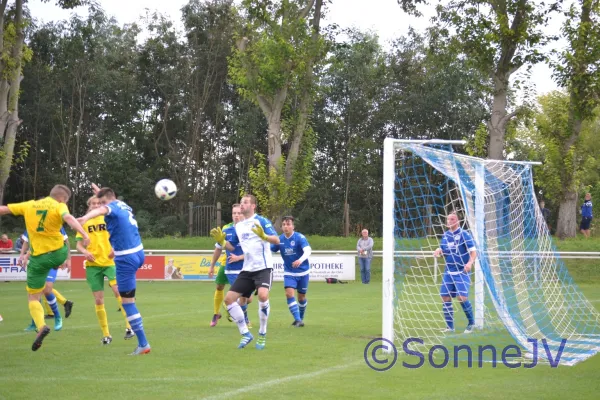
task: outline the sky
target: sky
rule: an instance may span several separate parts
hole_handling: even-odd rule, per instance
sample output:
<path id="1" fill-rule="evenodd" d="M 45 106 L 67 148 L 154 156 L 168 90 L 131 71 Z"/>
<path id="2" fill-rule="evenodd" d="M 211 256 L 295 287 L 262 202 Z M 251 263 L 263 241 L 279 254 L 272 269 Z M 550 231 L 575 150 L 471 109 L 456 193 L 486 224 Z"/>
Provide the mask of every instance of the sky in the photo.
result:
<path id="1" fill-rule="evenodd" d="M 363 30 L 370 30 L 379 36 L 381 44 L 385 46 L 391 40 L 407 33 L 409 26 L 421 31 L 429 25 L 429 18 L 435 13 L 432 6 L 419 8 L 425 16 L 420 18 L 409 16 L 402 11 L 396 0 L 333 0 L 325 16 L 325 22 L 334 22 L 343 28 L 352 27 L 357 27 Z M 115 18 L 121 24 L 129 23 L 139 20 L 141 16 L 145 14 L 147 9 L 152 12 L 157 11 L 169 17 L 174 22 L 180 19 L 180 10 L 189 0 L 98 0 L 107 14 Z M 44 3 L 39 0 L 30 0 L 28 4 L 33 17 L 44 22 L 54 21 L 68 18 L 73 11 L 81 15 L 86 15 L 85 9 L 81 8 L 74 10 L 62 10 L 56 5 L 54 0 Z M 531 78 L 536 90 L 537 94 L 543 94 L 556 89 L 556 84 L 552 81 L 550 68 L 543 64 L 538 64 L 532 68 Z M 558 21 L 550 26 L 549 30 L 553 33 L 557 33 L 560 27 Z"/>

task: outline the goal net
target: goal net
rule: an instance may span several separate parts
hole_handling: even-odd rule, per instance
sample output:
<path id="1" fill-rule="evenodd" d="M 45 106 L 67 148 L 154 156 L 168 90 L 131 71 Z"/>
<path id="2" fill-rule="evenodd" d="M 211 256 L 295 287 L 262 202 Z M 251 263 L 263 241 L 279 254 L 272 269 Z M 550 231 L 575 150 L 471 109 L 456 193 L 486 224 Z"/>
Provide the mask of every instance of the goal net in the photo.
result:
<path id="1" fill-rule="evenodd" d="M 437 347 L 450 350 L 445 356 L 456 360 L 468 358 L 482 362 L 500 360 L 502 350 L 510 344 L 525 363 L 530 358 L 554 364 L 560 354 L 560 365 L 574 365 L 600 351 L 600 315 L 574 282 L 556 251 L 534 193 L 531 163 L 485 160 L 454 153 L 450 142 L 438 140 L 426 141 L 407 141 L 386 139 L 384 147 L 384 181 L 383 337 L 400 347 L 410 338 L 420 339 L 410 341 L 410 348 L 425 353 Z M 459 301 L 453 300 L 454 332 L 443 332 L 447 328 L 440 292 L 445 272 L 445 257 L 436 258 L 432 256 L 447 229 L 446 218 L 451 212 L 457 214 L 461 228 L 472 236 L 477 252 L 476 261 L 469 275 L 471 284 L 468 296 L 474 315 L 474 329 L 469 333 L 465 333 L 468 322 Z M 463 345 L 472 351 L 451 351 Z"/>

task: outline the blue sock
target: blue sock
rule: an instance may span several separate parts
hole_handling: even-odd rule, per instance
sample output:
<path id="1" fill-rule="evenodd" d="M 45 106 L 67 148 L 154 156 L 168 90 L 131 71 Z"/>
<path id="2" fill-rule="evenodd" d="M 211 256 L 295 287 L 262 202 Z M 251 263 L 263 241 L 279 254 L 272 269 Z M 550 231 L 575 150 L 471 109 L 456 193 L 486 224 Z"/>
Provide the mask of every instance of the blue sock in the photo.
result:
<path id="1" fill-rule="evenodd" d="M 249 322 L 248 315 L 247 316 L 247 311 L 248 305 L 246 304 L 247 305 L 240 306 L 244 314 L 244 316 L 246 324 Z"/>
<path id="2" fill-rule="evenodd" d="M 472 306 L 469 300 L 467 300 L 463 302 L 462 301 L 461 305 L 468 320 L 469 325 L 474 325 L 474 321 L 473 312 Z"/>
<path id="3" fill-rule="evenodd" d="M 293 316 L 295 321 L 301 320 L 299 308 L 295 298 L 293 297 L 291 298 L 287 298 L 287 303 L 290 311 Z"/>
<path id="4" fill-rule="evenodd" d="M 454 329 L 453 313 L 453 308 L 451 300 L 450 302 L 443 302 L 443 308 L 442 306 L 445 322 L 446 320 L 447 327 L 451 329 Z"/>
<path id="5" fill-rule="evenodd" d="M 147 341 L 143 327 L 142 318 L 135 303 L 121 303 L 124 309 L 128 320 L 132 328 L 135 333 L 138 340 L 138 345 L 141 347 L 148 345 L 148 341 Z"/>
<path id="6" fill-rule="evenodd" d="M 45 297 L 48 303 L 54 314 L 55 318 L 60 318 L 60 314 L 57 303 L 55 295 L 53 293 L 49 293 L 51 294 L 45 295 Z"/>
<path id="7" fill-rule="evenodd" d="M 300 319 L 304 321 L 304 317 L 308 301 L 305 299 L 304 301 L 300 301 L 298 302 L 299 306 L 299 311 Z"/>

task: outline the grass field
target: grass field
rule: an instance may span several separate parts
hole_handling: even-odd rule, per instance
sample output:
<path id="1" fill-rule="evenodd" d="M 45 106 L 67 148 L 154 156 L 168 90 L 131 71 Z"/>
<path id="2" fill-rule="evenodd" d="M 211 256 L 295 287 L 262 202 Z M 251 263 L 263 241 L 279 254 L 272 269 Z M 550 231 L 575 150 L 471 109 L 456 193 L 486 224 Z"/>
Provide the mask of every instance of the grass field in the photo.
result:
<path id="1" fill-rule="evenodd" d="M 434 368 L 427 362 L 419 370 L 402 367 L 402 360 L 415 364 L 415 358 L 401 354 L 396 366 L 385 372 L 375 372 L 366 365 L 363 354 L 366 344 L 381 333 L 381 258 L 374 258 L 372 284 L 329 285 L 311 282 L 305 328 L 295 329 L 289 326 L 292 320 L 286 305 L 281 282 L 275 282 L 271 297 L 271 311 L 267 347 L 263 352 L 252 348 L 237 350 L 239 335 L 236 327 L 223 318 L 216 328 L 208 327 L 212 312 L 214 284 L 207 282 L 140 282 L 138 288 L 138 304 L 153 351 L 149 355 L 134 357 L 127 356 L 134 348 L 137 342 L 122 340 L 124 322 L 110 291 L 106 289 L 108 318 L 114 341 L 109 347 L 100 345 L 101 333 L 95 315 L 93 298 L 84 282 L 58 282 L 56 287 L 75 304 L 73 313 L 60 332 L 52 332 L 38 352 L 29 350 L 35 334 L 22 331 L 30 322 L 23 282 L 0 283 L 0 312 L 5 320 L 0 323 L 0 399 L 29 399 L 46 394 L 58 399 L 93 399 L 103 397 L 122 397 L 128 399 L 249 399 L 326 398 L 365 399 L 463 399 L 467 398 L 488 399 L 516 398 L 547 399 L 596 399 L 600 390 L 600 355 L 572 367 L 540 365 L 532 369 L 510 369 L 499 363 L 497 369 L 487 362 L 482 368 L 469 369 L 464 361 L 458 367 Z M 564 260 L 571 274 L 589 300 L 600 310 L 600 260 Z M 211 249 L 212 241 L 208 238 L 144 239 L 146 249 Z M 354 238 L 330 238 L 308 237 L 314 249 L 321 250 L 352 250 L 357 242 Z M 561 251 L 595 251 L 600 249 L 600 240 L 573 239 L 557 243 Z M 249 315 L 258 329 L 256 305 L 251 304 Z"/>
<path id="2" fill-rule="evenodd" d="M 123 322 L 114 298 L 107 297 L 107 309 L 113 342 L 109 347 L 100 345 L 101 333 L 95 317 L 93 299 L 84 282 L 58 282 L 56 287 L 75 303 L 73 314 L 65 323 L 62 331 L 51 333 L 38 353 L 29 350 L 35 334 L 22 332 L 29 321 L 23 283 L 0 283 L 0 311 L 5 319 L 0 324 L 0 399 L 30 399 L 45 394 L 57 399 L 84 399 L 121 397 L 128 399 L 257 399 L 313 398 L 380 399 L 455 399 L 475 398 L 482 399 L 518 398 L 555 399 L 564 398 L 597 399 L 600 388 L 600 356 L 596 356 L 574 367 L 557 367 L 539 366 L 532 369 L 509 369 L 499 364 L 496 369 L 489 364 L 470 369 L 463 362 L 456 368 L 435 369 L 426 362 L 422 368 L 413 370 L 402 367 L 402 359 L 414 363 L 415 357 L 401 357 L 396 365 L 386 372 L 376 372 L 368 368 L 363 357 L 364 348 L 371 339 L 381 336 L 381 284 L 376 280 L 370 286 L 353 283 L 342 285 L 311 283 L 305 328 L 289 327 L 292 320 L 285 303 L 282 284 L 278 282 L 273 287 L 267 348 L 260 352 L 253 347 L 242 350 L 235 349 L 239 339 L 237 328 L 223 318 L 215 329 L 208 326 L 212 313 L 213 284 L 206 282 L 140 282 L 138 289 L 138 304 L 153 351 L 148 355 L 133 358 L 127 355 L 135 346 L 135 342 L 122 340 Z M 600 306 L 600 285 L 583 284 L 581 288 L 596 306 Z M 250 315 L 257 327 L 256 304 L 251 304 Z"/>

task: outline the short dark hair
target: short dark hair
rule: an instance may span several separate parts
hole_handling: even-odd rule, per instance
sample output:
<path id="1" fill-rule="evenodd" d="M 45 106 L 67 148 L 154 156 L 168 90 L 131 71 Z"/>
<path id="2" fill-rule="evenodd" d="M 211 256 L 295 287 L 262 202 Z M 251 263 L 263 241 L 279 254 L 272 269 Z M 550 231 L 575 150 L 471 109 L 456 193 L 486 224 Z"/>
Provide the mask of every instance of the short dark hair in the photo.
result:
<path id="1" fill-rule="evenodd" d="M 116 198 L 116 194 L 113 189 L 109 188 L 110 187 L 106 187 L 100 189 L 96 196 L 99 198 L 101 198 L 107 196 L 109 197 Z"/>
<path id="2" fill-rule="evenodd" d="M 282 217 L 282 221 L 286 221 L 288 220 L 294 222 L 295 220 L 293 216 L 290 215 Z"/>
<path id="3" fill-rule="evenodd" d="M 231 208 L 233 209 L 234 208 L 239 208 L 241 205 L 238 203 L 234 203 Z"/>
<path id="4" fill-rule="evenodd" d="M 249 198 L 252 204 L 257 205 L 257 200 L 255 196 L 251 194 L 246 194 L 241 198 Z"/>

